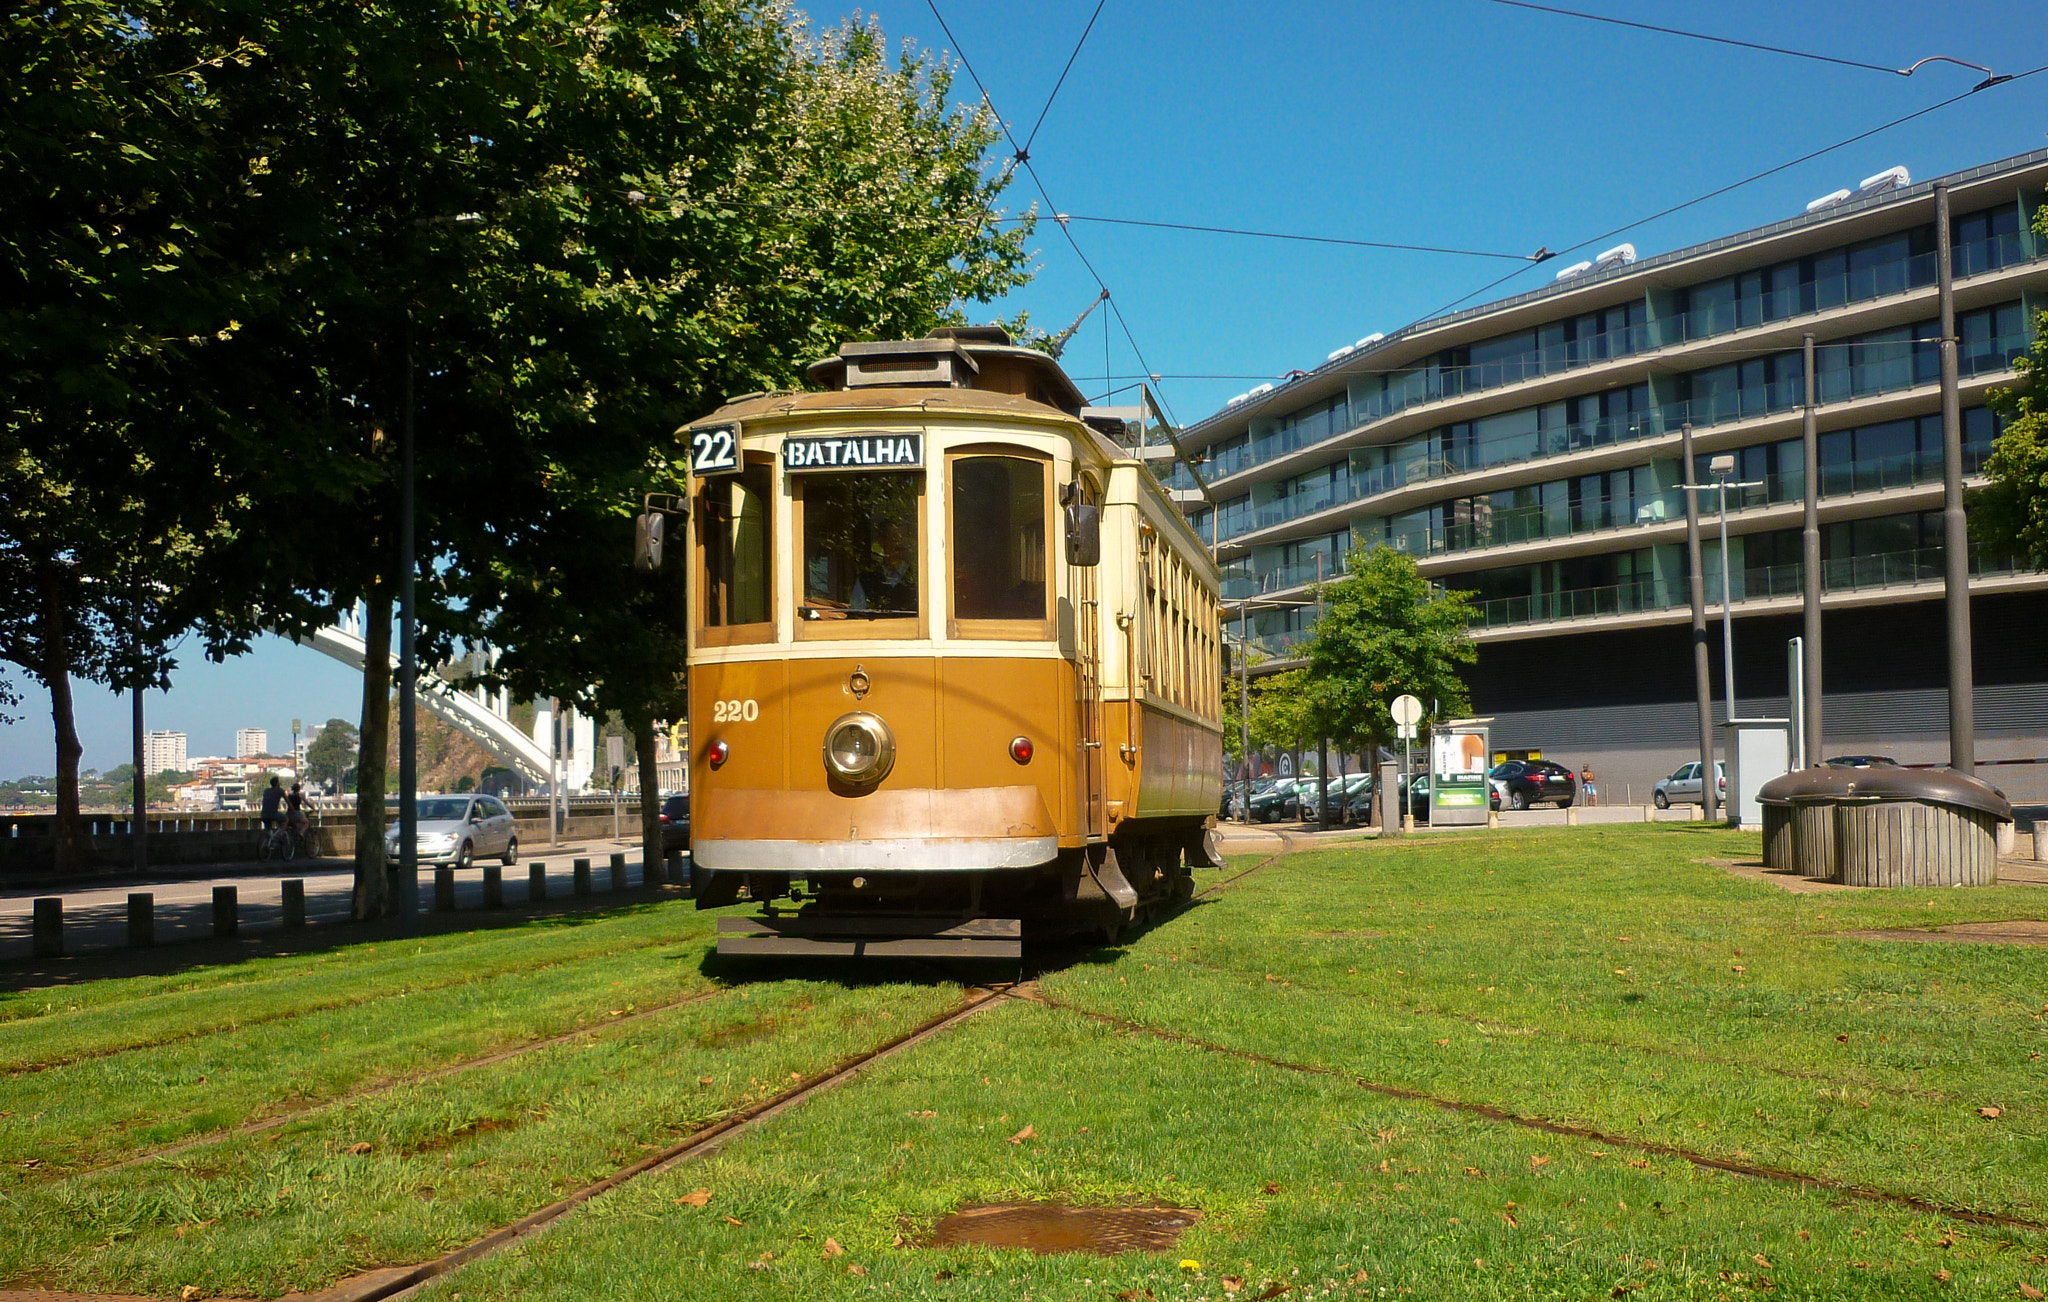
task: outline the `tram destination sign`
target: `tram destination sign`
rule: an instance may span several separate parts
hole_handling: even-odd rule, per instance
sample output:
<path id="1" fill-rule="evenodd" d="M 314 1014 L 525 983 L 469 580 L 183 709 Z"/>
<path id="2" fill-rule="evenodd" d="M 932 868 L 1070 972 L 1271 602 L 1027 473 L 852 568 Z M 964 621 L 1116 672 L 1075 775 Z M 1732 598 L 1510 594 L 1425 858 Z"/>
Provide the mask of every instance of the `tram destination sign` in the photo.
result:
<path id="1" fill-rule="evenodd" d="M 789 437 L 783 443 L 784 467 L 790 471 L 825 471 L 845 469 L 922 469 L 924 457 L 924 438 L 922 434 L 887 433 L 871 435 L 828 437 Z"/>

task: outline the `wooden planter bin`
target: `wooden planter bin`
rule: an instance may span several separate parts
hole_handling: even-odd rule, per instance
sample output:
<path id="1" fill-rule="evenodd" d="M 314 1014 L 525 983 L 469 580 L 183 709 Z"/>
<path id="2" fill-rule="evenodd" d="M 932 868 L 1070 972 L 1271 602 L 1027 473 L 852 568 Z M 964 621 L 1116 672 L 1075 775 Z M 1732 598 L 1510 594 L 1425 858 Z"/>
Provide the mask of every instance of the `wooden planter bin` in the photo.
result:
<path id="1" fill-rule="evenodd" d="M 1935 887 L 1995 885 L 1997 880 L 1997 817 L 1983 810 L 1944 802 L 1907 800 L 1855 800 L 1834 807 L 1841 882 L 1847 885 L 1881 887 Z"/>
<path id="2" fill-rule="evenodd" d="M 1766 866 L 1782 872 L 1797 872 L 1804 877 L 1823 880 L 1832 879 L 1838 870 L 1833 812 L 1836 803 L 1847 794 L 1855 776 L 1851 771 L 1817 766 L 1784 774 L 1764 785 L 1757 794 L 1763 809 L 1763 847 Z"/>

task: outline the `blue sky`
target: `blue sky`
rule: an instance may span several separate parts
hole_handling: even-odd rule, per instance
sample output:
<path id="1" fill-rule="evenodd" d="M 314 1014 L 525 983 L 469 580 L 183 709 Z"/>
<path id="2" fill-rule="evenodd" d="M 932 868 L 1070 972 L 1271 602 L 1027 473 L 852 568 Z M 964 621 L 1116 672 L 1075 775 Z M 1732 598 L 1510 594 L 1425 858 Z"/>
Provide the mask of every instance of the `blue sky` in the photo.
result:
<path id="1" fill-rule="evenodd" d="M 1329 0 L 1257 5 L 1109 0 L 1029 152 L 1059 211 L 1516 253 L 1563 248 L 1968 90 L 1980 74 L 1936 63 L 1908 78 L 1686 40 L 1474 0 L 1348 5 Z M 1158 371 L 1172 415 L 1190 424 L 1258 381 L 1319 363 L 1333 347 L 1416 319 L 1514 269 L 1510 262 L 1075 224 L 1075 239 L 1111 289 L 1149 368 L 1111 324 L 1105 368 L 1105 312 L 1095 313 L 1064 358 L 1084 391 L 1100 392 L 1103 376 Z M 1568 7 L 1898 68 L 1940 53 L 2016 74 L 2048 63 L 2048 27 L 2030 4 L 1821 3 L 1565 0 Z M 1808 200 L 1900 163 L 1919 179 L 2048 145 L 2048 72 L 1980 95 L 1675 215 L 1617 234 L 1576 257 L 1628 239 L 1646 256 L 1795 214 Z M 191 656 L 167 696 L 146 697 L 151 726 L 185 729 L 196 751 L 226 751 L 238 726 L 266 726 L 281 744 L 292 718 L 355 717 L 360 680 L 317 653 L 273 642 L 224 667 Z M 1031 129 L 1095 0 L 941 0 L 940 11 L 1020 140 Z M 1098 293 L 1059 231 L 1044 222 L 1034 241 L 1038 276 L 1003 304 L 968 309 L 977 319 L 1028 308 L 1035 326 L 1059 330 Z M 78 714 L 88 767 L 109 768 L 127 758 L 127 703 L 80 684 Z M 0 727 L 0 775 L 52 771 L 46 693 L 28 690 L 21 722 Z M 887 0 L 875 11 L 890 36 L 953 51 L 924 0 Z M 1564 263 L 1522 272 L 1475 303 L 1537 286 Z M 1023 173 L 1005 197 L 1014 212 L 1040 201 Z M 963 70 L 954 93 L 976 97 Z M 813 4 L 821 24 L 840 16 Z"/>

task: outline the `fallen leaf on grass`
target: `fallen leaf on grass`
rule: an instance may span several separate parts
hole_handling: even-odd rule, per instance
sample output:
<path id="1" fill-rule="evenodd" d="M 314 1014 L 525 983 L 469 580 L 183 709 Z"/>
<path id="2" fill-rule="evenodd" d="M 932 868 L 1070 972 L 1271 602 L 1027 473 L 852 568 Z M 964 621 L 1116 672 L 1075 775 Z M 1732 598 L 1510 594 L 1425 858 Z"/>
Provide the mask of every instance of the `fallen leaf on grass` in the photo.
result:
<path id="1" fill-rule="evenodd" d="M 1626 1282 L 1616 1285 L 1610 1292 L 1609 1297 L 1615 1299 L 1623 1298 L 1643 1286 L 1637 1282 Z"/>
<path id="2" fill-rule="evenodd" d="M 1811 1235 L 1809 1231 L 1802 1229 L 1797 1232 L 1797 1237 L 1802 1241 L 1810 1241 Z"/>
<path id="3" fill-rule="evenodd" d="M 372 1145 L 368 1142 L 358 1142 L 353 1144 L 346 1150 L 349 1155 L 364 1155 L 369 1153 L 372 1149 Z"/>
<path id="4" fill-rule="evenodd" d="M 2002 1108 L 1995 1106 L 1985 1106 L 1978 1109 L 1978 1116 L 1988 1119 L 1995 1119 L 2002 1115 Z"/>
<path id="5" fill-rule="evenodd" d="M 1949 1271 L 1944 1268 L 1935 1272 L 1934 1277 L 1936 1281 L 1944 1284 L 1950 1282 L 1952 1277 Z"/>
<path id="6" fill-rule="evenodd" d="M 1151 1299 L 1155 1296 L 1150 1289 L 1139 1290 L 1134 1288 L 1120 1291 L 1116 1296 L 1119 1302 L 1137 1302 L 1140 1298 Z"/>
<path id="7" fill-rule="evenodd" d="M 1849 1040 L 1849 1036 L 1845 1033 L 1843 1034 L 1838 1034 L 1836 1038 L 1838 1043 L 1846 1044 Z"/>
<path id="8" fill-rule="evenodd" d="M 684 1204 L 696 1207 L 703 1207 L 710 1201 L 711 1195 L 708 1189 L 700 1188 L 673 1200 L 676 1204 Z"/>
<path id="9" fill-rule="evenodd" d="M 1447 1046 L 1450 1042 L 1448 1038 L 1443 1038 L 1435 1040 L 1435 1044 L 1439 1046 Z"/>
<path id="10" fill-rule="evenodd" d="M 1221 1282 L 1222 1286 L 1226 1293 L 1234 1294 L 1240 1292 L 1245 1284 L 1241 1276 L 1223 1276 Z"/>
<path id="11" fill-rule="evenodd" d="M 1731 971 L 1739 974 L 1746 972 L 1746 966 L 1739 964 L 1735 964 L 1731 965 Z"/>
<path id="12" fill-rule="evenodd" d="M 1532 1168 L 1539 1168 L 1549 1164 L 1551 1160 L 1547 1155 L 1532 1156 L 1530 1164 Z"/>
<path id="13" fill-rule="evenodd" d="M 1519 1229 L 1519 1223 L 1511 1212 L 1502 1212 L 1502 1219 L 1509 1228 L 1514 1229 Z"/>
<path id="14" fill-rule="evenodd" d="M 710 1076 L 707 1076 L 698 1078 L 698 1084 L 709 1085 L 715 1083 L 715 1078 Z"/>
<path id="15" fill-rule="evenodd" d="M 828 1259 L 842 1254 L 845 1249 L 833 1238 L 828 1237 L 825 1241 L 821 1256 Z"/>
<path id="16" fill-rule="evenodd" d="M 2022 1297 L 2029 1299 L 2033 1302 L 2037 1302 L 2048 1295 L 2041 1290 L 2022 1282 L 2018 1286 L 2018 1290 Z"/>
<path id="17" fill-rule="evenodd" d="M 1280 1185 L 1275 1182 L 1267 1182 L 1263 1187 L 1263 1192 L 1269 1195 L 1280 1193 Z"/>
<path id="18" fill-rule="evenodd" d="M 1467 1166 L 1462 1169 L 1468 1176 L 1477 1178 L 1483 1176 L 1482 1169 L 1472 1166 Z"/>
<path id="19" fill-rule="evenodd" d="M 847 1270 L 849 1275 L 858 1276 L 865 1276 L 868 1272 L 866 1267 L 857 1263 L 848 1266 Z"/>
<path id="20" fill-rule="evenodd" d="M 42 1159 L 38 1158 L 31 1158 L 23 1161 L 21 1164 L 24 1169 L 32 1170 L 42 1166 Z"/>
<path id="21" fill-rule="evenodd" d="M 1008 1142 L 1014 1145 L 1020 1145 L 1026 1140 L 1036 1138 L 1035 1130 L 1032 1125 L 1027 1124 L 1024 1128 L 1009 1138 Z"/>
<path id="22" fill-rule="evenodd" d="M 743 1226 L 744 1222 L 738 1219 L 728 1215 L 723 1217 L 724 1221 L 729 1224 L 736 1227 Z"/>
<path id="23" fill-rule="evenodd" d="M 181 1287 L 180 1296 L 181 1302 L 192 1302 L 202 1296 L 201 1290 L 192 1284 Z"/>
<path id="24" fill-rule="evenodd" d="M 935 1273 L 934 1278 L 934 1282 L 945 1282 L 955 1277 L 954 1273 L 949 1270 L 941 1270 Z M 1120 1299 L 1127 1295 L 1119 1294 Z"/>
<path id="25" fill-rule="evenodd" d="M 1274 1283 L 1256 1297 L 1255 1302 L 1268 1302 L 1290 1291 L 1290 1287 Z"/>
<path id="26" fill-rule="evenodd" d="M 1770 1269 L 1774 1268 L 1762 1253 L 1755 1253 L 1752 1259 L 1759 1266 L 1766 1269 Z"/>

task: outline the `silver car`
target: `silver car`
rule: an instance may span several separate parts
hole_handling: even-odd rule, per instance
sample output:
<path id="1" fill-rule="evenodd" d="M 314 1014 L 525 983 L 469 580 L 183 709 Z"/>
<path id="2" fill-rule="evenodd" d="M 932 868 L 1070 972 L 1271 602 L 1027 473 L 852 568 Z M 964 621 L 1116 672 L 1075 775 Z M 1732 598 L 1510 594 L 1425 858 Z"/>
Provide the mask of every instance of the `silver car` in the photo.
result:
<path id="1" fill-rule="evenodd" d="M 1697 761 L 1683 765 L 1670 776 L 1658 780 L 1653 789 L 1653 802 L 1658 809 L 1669 808 L 1672 803 L 1704 803 L 1700 776 L 1701 766 Z M 1717 799 L 1725 802 L 1726 790 L 1725 764 L 1717 761 L 1714 765 L 1717 782 Z"/>
<path id="2" fill-rule="evenodd" d="M 416 854 L 421 863 L 447 863 L 459 868 L 470 866 L 476 859 L 496 857 L 509 866 L 517 862 L 518 842 L 514 818 L 501 800 L 491 796 L 462 794 L 419 797 L 417 804 Z M 387 855 L 395 861 L 400 852 L 398 827 L 395 820 L 387 835 Z"/>

